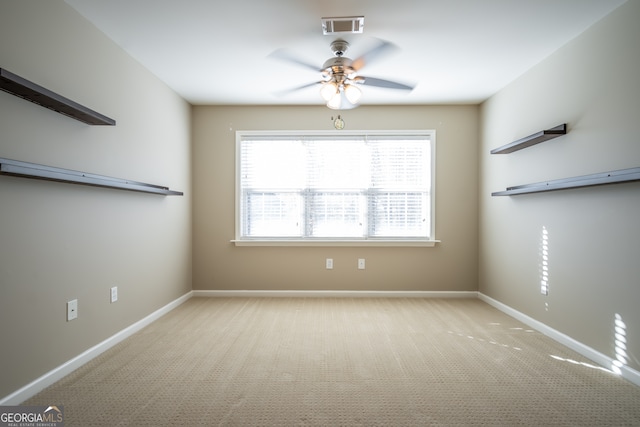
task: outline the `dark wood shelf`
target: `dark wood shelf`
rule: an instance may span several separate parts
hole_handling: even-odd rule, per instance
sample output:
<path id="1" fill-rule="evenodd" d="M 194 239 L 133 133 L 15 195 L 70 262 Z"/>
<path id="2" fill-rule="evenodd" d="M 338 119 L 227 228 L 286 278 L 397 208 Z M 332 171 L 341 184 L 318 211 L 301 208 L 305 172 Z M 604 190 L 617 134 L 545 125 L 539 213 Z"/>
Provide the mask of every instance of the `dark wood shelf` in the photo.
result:
<path id="1" fill-rule="evenodd" d="M 14 74 L 4 69 L 0 68 L 0 90 L 4 91 L 39 105 L 80 121 L 90 125 L 108 125 L 112 126 L 116 124 L 115 120 L 101 114 L 62 96 L 32 82 Z"/>
<path id="2" fill-rule="evenodd" d="M 5 175 L 35 179 L 62 182 L 83 185 L 109 188 L 141 192 L 165 195 L 183 195 L 183 192 L 175 191 L 171 190 L 167 187 L 123 179 L 82 172 L 54 167 L 2 158 L 0 158 L 0 175 Z"/>
<path id="3" fill-rule="evenodd" d="M 557 126 L 550 129 L 541 131 L 495 149 L 491 150 L 491 154 L 505 154 L 520 150 L 563 135 L 567 133 L 566 123 Z"/>
<path id="4" fill-rule="evenodd" d="M 508 196 L 551 191 L 571 189 L 575 188 L 597 186 L 611 184 L 616 184 L 636 181 L 640 181 L 640 167 L 593 174 L 542 182 L 509 187 L 504 191 L 493 192 L 491 196 Z"/>

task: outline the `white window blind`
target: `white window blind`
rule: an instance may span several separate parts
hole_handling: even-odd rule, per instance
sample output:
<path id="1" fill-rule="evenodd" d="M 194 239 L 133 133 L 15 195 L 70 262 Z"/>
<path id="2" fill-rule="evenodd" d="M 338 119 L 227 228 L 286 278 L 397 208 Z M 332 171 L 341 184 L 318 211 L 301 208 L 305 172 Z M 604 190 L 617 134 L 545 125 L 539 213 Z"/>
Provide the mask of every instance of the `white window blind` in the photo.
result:
<path id="1" fill-rule="evenodd" d="M 237 132 L 237 196 L 236 240 L 306 240 L 338 241 L 371 240 L 432 240 L 433 221 L 432 214 L 433 132 L 391 133 L 312 133 Z"/>

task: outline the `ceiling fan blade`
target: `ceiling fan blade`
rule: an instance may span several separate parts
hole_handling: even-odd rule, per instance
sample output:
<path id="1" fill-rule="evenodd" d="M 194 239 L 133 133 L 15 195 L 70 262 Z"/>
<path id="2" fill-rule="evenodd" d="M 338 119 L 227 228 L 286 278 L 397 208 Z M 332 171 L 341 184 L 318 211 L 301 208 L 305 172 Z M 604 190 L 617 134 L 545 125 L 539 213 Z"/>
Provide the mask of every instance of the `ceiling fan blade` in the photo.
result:
<path id="1" fill-rule="evenodd" d="M 353 80 L 357 83 L 365 85 L 392 89 L 407 90 L 413 90 L 414 86 L 407 85 L 402 83 L 392 81 L 376 78 L 362 76 L 358 76 Z"/>
<path id="2" fill-rule="evenodd" d="M 278 96 L 285 96 L 291 93 L 313 86 L 318 85 L 322 83 L 321 81 L 316 81 L 318 82 L 314 82 L 295 87 L 287 89 L 282 90 L 275 93 Z"/>
<path id="3" fill-rule="evenodd" d="M 267 56 L 271 58 L 296 64 L 304 67 L 310 69 L 315 72 L 319 72 L 320 70 L 318 66 L 308 63 L 302 60 L 297 57 L 291 52 L 285 49 L 278 49 Z"/>
<path id="4" fill-rule="evenodd" d="M 394 50 L 397 49 L 395 45 L 389 42 L 377 38 L 375 46 L 357 58 L 352 61 L 352 67 L 357 71 L 361 69 L 375 60 L 383 54 L 389 53 Z"/>

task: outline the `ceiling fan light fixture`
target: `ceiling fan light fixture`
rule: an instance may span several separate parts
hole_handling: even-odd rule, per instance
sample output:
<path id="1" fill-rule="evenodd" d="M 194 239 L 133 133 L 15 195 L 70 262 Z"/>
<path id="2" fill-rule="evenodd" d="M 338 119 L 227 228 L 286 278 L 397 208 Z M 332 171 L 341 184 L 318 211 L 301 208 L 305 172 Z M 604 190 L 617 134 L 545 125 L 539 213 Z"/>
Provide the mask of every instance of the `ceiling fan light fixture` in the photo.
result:
<path id="1" fill-rule="evenodd" d="M 345 93 L 344 88 L 341 88 L 326 104 L 327 107 L 334 110 L 347 110 L 356 108 L 359 105 L 350 102 Z"/>
<path id="2" fill-rule="evenodd" d="M 330 101 L 337 93 L 338 95 L 338 89 L 335 83 L 333 82 L 327 82 L 322 84 L 320 91 L 321 97 L 326 101 Z"/>
<path id="3" fill-rule="evenodd" d="M 340 91 L 337 91 L 332 98 L 328 100 L 327 104 L 326 104 L 328 108 L 336 110 L 341 108 L 342 102 L 342 95 Z"/>
<path id="4" fill-rule="evenodd" d="M 351 84 L 345 86 L 345 95 L 349 102 L 353 104 L 357 104 L 358 103 L 360 99 L 362 94 L 359 88 Z"/>

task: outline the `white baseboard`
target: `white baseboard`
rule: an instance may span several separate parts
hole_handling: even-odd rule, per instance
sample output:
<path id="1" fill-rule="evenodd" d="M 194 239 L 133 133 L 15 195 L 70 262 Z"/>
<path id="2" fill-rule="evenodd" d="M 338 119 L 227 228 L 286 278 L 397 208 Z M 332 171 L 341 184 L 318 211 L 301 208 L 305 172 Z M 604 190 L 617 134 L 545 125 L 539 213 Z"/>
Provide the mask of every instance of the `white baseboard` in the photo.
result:
<path id="1" fill-rule="evenodd" d="M 346 291 L 324 290 L 216 290 L 193 290 L 192 292 L 194 297 L 302 297 L 326 297 L 363 298 L 374 298 L 378 297 L 383 298 L 477 298 L 477 291 L 455 291 L 451 292 L 447 291 Z"/>
<path id="2" fill-rule="evenodd" d="M 574 339 L 500 302 L 479 292 L 478 293 L 478 298 L 483 301 L 492 306 L 538 331 L 587 358 L 608 370 L 613 366 L 613 359 Z M 626 366 L 620 368 L 622 377 L 636 385 L 640 386 L 640 372 Z"/>
<path id="3" fill-rule="evenodd" d="M 54 383 L 110 348 L 142 329 L 173 309 L 191 298 L 193 293 L 189 292 L 154 312 L 137 322 L 124 329 L 98 344 L 40 377 L 6 397 L 0 399 L 0 405 L 18 405 L 50 385 Z"/>

